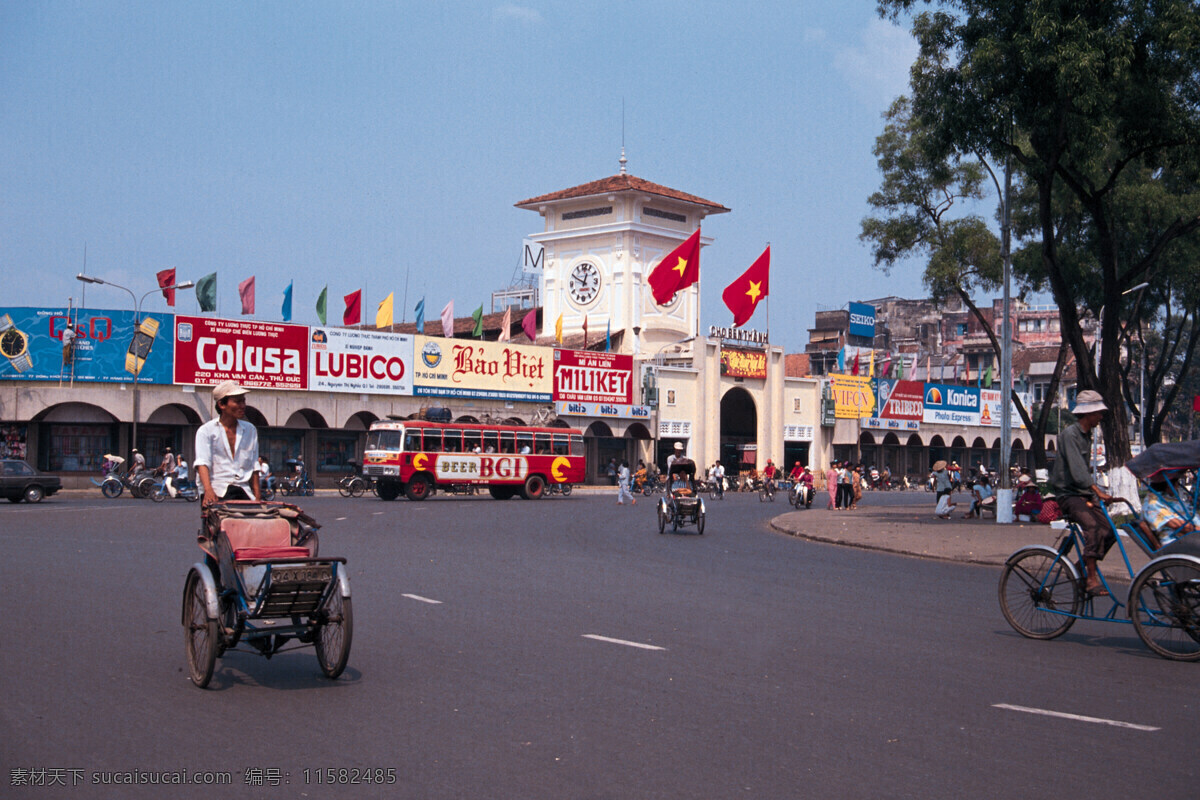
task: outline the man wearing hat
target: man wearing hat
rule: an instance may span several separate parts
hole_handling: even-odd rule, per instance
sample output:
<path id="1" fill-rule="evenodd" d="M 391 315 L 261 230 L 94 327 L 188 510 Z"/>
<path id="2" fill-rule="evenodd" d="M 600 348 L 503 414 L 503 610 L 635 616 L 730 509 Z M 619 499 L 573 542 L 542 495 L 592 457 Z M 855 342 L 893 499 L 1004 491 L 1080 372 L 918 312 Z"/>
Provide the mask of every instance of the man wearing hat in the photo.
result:
<path id="1" fill-rule="evenodd" d="M 676 441 L 673 447 L 673 453 L 667 458 L 667 472 L 669 476 L 671 466 L 675 460 L 684 456 L 684 447 L 682 442 Z"/>
<path id="2" fill-rule="evenodd" d="M 201 425 L 196 434 L 194 466 L 202 491 L 202 505 L 207 506 L 222 500 L 260 500 L 257 433 L 254 425 L 245 420 L 247 389 L 231 381 L 224 381 L 213 389 L 213 399 L 219 416 Z"/>
<path id="3" fill-rule="evenodd" d="M 1104 557 L 1115 540 L 1115 536 L 1102 509 L 1096 504 L 1096 500 L 1111 501 L 1113 497 L 1094 483 L 1090 467 L 1093 431 L 1100 423 L 1107 408 L 1100 394 L 1090 389 L 1079 392 L 1073 412 L 1078 420 L 1058 435 L 1058 455 L 1050 474 L 1050 485 L 1065 517 L 1078 525 L 1083 532 L 1085 542 L 1084 561 L 1087 572 L 1086 590 L 1093 595 L 1108 595 L 1101 583 L 1097 571 L 1097 562 Z"/>
<path id="4" fill-rule="evenodd" d="M 939 460 L 932 465 L 932 474 L 934 481 L 934 488 L 936 500 L 935 513 L 939 518 L 949 519 L 956 506 L 950 502 L 953 492 L 948 466 L 946 460 Z"/>

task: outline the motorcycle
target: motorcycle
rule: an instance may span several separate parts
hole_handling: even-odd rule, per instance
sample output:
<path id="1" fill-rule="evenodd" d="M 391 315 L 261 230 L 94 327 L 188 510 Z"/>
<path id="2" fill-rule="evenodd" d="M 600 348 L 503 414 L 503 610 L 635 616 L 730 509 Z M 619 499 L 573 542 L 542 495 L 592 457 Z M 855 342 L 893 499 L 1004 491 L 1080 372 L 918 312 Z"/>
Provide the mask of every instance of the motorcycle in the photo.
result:
<path id="1" fill-rule="evenodd" d="M 188 502 L 196 502 L 199 498 L 199 492 L 197 486 L 190 481 L 174 481 L 173 485 L 175 492 L 174 499 L 179 499 Z M 154 484 L 148 495 L 153 502 L 161 502 L 172 497 L 166 486 L 165 480 L 158 480 Z"/>
<path id="2" fill-rule="evenodd" d="M 560 494 L 563 496 L 567 496 L 571 495 L 573 488 L 571 484 L 565 483 L 548 483 L 546 489 L 546 494 Z"/>
<path id="3" fill-rule="evenodd" d="M 802 482 L 797 482 L 792 488 L 789 495 L 789 500 L 796 509 L 800 509 L 802 506 L 806 509 L 811 508 L 814 493 L 813 489 L 809 484 Z"/>

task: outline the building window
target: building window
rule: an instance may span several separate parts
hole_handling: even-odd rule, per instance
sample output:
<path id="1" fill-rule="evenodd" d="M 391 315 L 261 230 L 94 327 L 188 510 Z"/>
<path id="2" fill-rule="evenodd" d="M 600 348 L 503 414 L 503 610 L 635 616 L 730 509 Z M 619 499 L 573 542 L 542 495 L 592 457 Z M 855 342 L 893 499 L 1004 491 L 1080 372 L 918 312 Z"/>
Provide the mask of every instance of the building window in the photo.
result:
<path id="1" fill-rule="evenodd" d="M 42 438 L 39 448 L 39 469 L 53 472 L 99 472 L 104 460 L 103 455 L 115 451 L 116 433 L 115 426 L 108 424 L 50 424 L 42 426 Z"/>
<path id="2" fill-rule="evenodd" d="M 674 389 L 668 389 L 666 393 L 666 402 L 668 406 L 674 406 L 676 402 L 676 397 Z"/>
<path id="3" fill-rule="evenodd" d="M 655 217 L 677 222 L 683 223 L 687 221 L 685 216 L 678 214 L 647 207 L 643 209 L 643 216 Z"/>
<path id="4" fill-rule="evenodd" d="M 303 449 L 304 433 L 282 429 L 267 430 L 259 429 L 259 454 L 265 457 L 273 472 L 279 472 L 285 469 L 286 463 L 302 455 Z M 286 472 L 291 473 L 291 469 L 287 467 Z"/>
<path id="5" fill-rule="evenodd" d="M 960 323 L 956 325 L 956 333 L 958 337 L 965 337 L 967 333 L 967 327 L 968 327 L 966 323 Z"/>
<path id="6" fill-rule="evenodd" d="M 800 397 L 795 397 L 794 402 L 793 413 L 802 413 L 802 401 Z"/>
<path id="7" fill-rule="evenodd" d="M 350 470 L 348 462 L 356 459 L 359 434 L 352 434 L 325 432 L 320 432 L 317 436 L 317 473 L 348 473 Z"/>
<path id="8" fill-rule="evenodd" d="M 612 214 L 613 210 L 612 206 L 607 207 L 602 207 L 562 213 L 562 219 L 565 221 Z"/>

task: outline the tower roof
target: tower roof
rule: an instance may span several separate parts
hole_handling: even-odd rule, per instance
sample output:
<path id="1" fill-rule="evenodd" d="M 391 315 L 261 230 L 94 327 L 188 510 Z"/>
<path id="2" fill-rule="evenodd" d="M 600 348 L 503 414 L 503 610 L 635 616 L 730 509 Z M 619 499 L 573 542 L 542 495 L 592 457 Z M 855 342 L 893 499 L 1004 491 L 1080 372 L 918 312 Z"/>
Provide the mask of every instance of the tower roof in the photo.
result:
<path id="1" fill-rule="evenodd" d="M 704 207 L 709 214 L 718 213 L 726 213 L 731 210 L 712 201 L 651 182 L 627 173 L 623 173 L 604 178 L 577 186 L 531 198 L 516 203 L 515 207 L 526 208 L 557 201 L 623 192 L 637 192 L 649 194 Z"/>

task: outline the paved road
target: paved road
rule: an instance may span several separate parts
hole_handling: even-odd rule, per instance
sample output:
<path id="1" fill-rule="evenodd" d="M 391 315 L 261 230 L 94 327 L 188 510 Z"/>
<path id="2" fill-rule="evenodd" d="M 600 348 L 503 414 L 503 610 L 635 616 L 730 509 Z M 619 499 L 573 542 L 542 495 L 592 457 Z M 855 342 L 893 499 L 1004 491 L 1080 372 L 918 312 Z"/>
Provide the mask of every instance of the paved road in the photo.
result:
<path id="1" fill-rule="evenodd" d="M 610 495 L 583 494 L 534 503 L 441 497 L 422 503 L 311 497 L 304 507 L 324 522 L 322 551 L 350 558 L 357 623 L 349 668 L 338 682 L 323 680 L 310 649 L 264 659 L 233 653 L 220 660 L 211 691 L 196 690 L 186 679 L 178 608 L 184 574 L 198 553 L 191 538 L 196 507 L 77 496 L 0 509 L 0 594 L 8 611 L 0 625 L 0 759 L 5 797 L 213 797 L 212 788 L 80 786 L 58 789 L 11 786 L 28 769 L 63 770 L 64 780 L 107 780 L 106 770 L 229 771 L 233 797 L 594 798 L 1003 797 L 1048 793 L 1123 798 L 1149 790 L 1180 797 L 1196 794 L 1194 666 L 1150 656 L 1129 626 L 1080 624 L 1060 640 L 1034 643 L 1012 633 L 996 609 L 994 567 L 912 558 L 809 542 L 773 531 L 768 522 L 786 508 L 742 495 L 710 506 L 705 536 L 656 534 L 651 503 L 618 508 Z M 395 770 L 392 786 L 318 784 L 315 769 Z M 1045 716 L 1000 705 L 1077 715 L 1101 721 Z M 249 786 L 245 780 L 277 775 L 282 785 Z M 814 527 L 831 512 L 809 511 Z M 869 498 L 870 506 L 907 501 Z"/>

